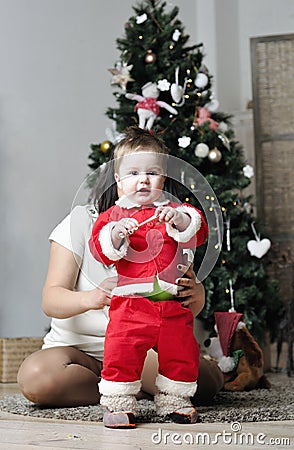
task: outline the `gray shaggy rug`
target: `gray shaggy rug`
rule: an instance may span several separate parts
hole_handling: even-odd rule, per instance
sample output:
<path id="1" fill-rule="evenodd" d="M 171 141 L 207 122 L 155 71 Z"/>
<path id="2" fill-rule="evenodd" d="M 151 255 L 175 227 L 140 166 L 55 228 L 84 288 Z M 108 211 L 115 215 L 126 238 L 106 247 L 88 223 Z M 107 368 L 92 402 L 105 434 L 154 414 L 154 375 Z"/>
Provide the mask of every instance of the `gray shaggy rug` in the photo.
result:
<path id="1" fill-rule="evenodd" d="M 249 422 L 292 420 L 294 419 L 294 379 L 291 378 L 272 375 L 269 377 L 272 384 L 272 388 L 268 390 L 264 389 L 254 390 L 248 392 L 234 393 L 221 391 L 214 399 L 210 405 L 197 407 L 200 422 L 223 422 L 230 423 L 234 421 Z M 104 409 L 101 405 L 93 406 L 62 408 L 53 408 L 43 407 L 32 403 L 27 400 L 20 394 L 5 396 L 0 402 L 0 410 L 10 413 L 27 416 L 42 418 L 88 421 L 102 421 Z M 150 400 L 141 400 L 138 402 L 137 423 L 157 423 L 170 422 L 170 418 L 157 416 L 155 409 L 154 402 Z"/>

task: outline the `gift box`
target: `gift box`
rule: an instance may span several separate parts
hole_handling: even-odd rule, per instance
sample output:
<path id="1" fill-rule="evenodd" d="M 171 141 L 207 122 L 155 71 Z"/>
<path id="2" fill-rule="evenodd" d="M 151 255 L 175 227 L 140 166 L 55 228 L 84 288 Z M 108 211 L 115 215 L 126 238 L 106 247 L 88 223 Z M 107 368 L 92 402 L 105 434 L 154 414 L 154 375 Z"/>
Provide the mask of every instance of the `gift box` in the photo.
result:
<path id="1" fill-rule="evenodd" d="M 20 366 L 24 359 L 32 353 L 40 349 L 43 343 L 43 338 L 39 337 L 23 337 L 19 338 L 0 338 L 0 383 L 13 383 L 17 381 L 17 376 L 18 370 Z"/>

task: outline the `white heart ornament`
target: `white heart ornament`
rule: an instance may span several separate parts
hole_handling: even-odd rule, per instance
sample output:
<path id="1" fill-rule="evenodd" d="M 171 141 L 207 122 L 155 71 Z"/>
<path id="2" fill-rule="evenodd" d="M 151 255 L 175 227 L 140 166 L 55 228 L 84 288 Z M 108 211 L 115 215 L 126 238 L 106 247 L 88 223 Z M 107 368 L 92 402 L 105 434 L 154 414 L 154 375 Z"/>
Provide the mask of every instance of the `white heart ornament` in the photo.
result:
<path id="1" fill-rule="evenodd" d="M 170 89 L 171 95 L 175 103 L 180 103 L 181 100 L 183 95 L 184 90 L 183 87 L 178 85 L 179 84 L 173 83 Z"/>
<path id="2" fill-rule="evenodd" d="M 248 251 L 249 251 L 251 256 L 254 256 L 258 258 L 261 258 L 267 253 L 271 246 L 271 242 L 269 239 L 265 238 L 261 240 L 252 240 L 248 241 L 247 246 Z"/>

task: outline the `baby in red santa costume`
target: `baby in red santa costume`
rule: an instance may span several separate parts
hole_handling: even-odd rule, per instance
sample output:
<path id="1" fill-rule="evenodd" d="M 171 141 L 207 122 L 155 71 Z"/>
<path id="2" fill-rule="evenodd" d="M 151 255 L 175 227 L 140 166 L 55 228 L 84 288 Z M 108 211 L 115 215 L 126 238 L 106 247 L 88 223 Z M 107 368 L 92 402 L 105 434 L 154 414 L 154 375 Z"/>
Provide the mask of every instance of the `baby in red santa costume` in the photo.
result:
<path id="1" fill-rule="evenodd" d="M 200 211 L 189 204 L 181 204 L 164 195 L 163 190 L 167 175 L 168 150 L 162 141 L 149 131 L 131 126 L 115 149 L 114 158 L 115 180 L 122 195 L 113 207 L 100 214 L 94 226 L 89 245 L 94 257 L 107 265 L 115 264 L 118 274 L 118 285 L 114 288 L 109 312 L 110 320 L 106 334 L 103 368 L 99 385 L 101 404 L 107 407 L 104 417 L 104 425 L 111 428 L 135 427 L 136 395 L 140 389 L 141 383 L 140 379 L 147 351 L 152 348 L 158 352 L 159 372 L 156 381 L 158 392 L 154 399 L 158 415 L 170 415 L 173 421 L 180 423 L 196 423 L 197 413 L 189 399 L 196 393 L 199 358 L 199 348 L 193 333 L 193 316 L 190 308 L 183 308 L 176 296 L 177 288 L 176 279 L 182 277 L 176 266 L 182 262 L 183 249 L 195 249 L 207 240 L 208 228 Z"/>

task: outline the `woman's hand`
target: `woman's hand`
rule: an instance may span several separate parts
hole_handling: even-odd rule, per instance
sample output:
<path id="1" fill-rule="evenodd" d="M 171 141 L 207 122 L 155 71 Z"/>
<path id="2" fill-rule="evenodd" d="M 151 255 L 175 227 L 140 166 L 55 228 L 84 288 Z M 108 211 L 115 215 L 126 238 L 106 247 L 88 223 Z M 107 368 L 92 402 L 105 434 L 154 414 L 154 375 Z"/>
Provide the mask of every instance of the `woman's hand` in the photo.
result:
<path id="1" fill-rule="evenodd" d="M 47 316 L 61 319 L 71 317 L 85 312 L 91 309 L 101 309 L 106 305 L 110 303 L 110 292 L 116 284 L 116 277 L 105 279 L 96 289 L 92 289 L 88 291 L 76 291 L 75 286 L 80 272 L 81 258 L 76 255 L 71 251 L 54 241 L 51 244 L 50 258 L 47 275 L 42 294 L 42 307 L 44 312 Z"/>
<path id="2" fill-rule="evenodd" d="M 117 276 L 113 277 L 110 277 L 103 280 L 97 288 L 89 291 L 84 291 L 84 301 L 86 310 L 98 310 L 103 308 L 107 305 L 110 305 L 111 297 L 111 293 L 113 289 L 117 284 Z"/>
<path id="3" fill-rule="evenodd" d="M 183 299 L 182 306 L 190 308 L 195 318 L 200 313 L 203 308 L 205 304 L 205 291 L 202 283 L 197 280 L 195 273 L 192 268 L 188 265 L 180 264 L 178 268 L 183 274 L 182 278 L 177 279 L 177 284 L 180 288 L 178 291 L 177 297 Z"/>

